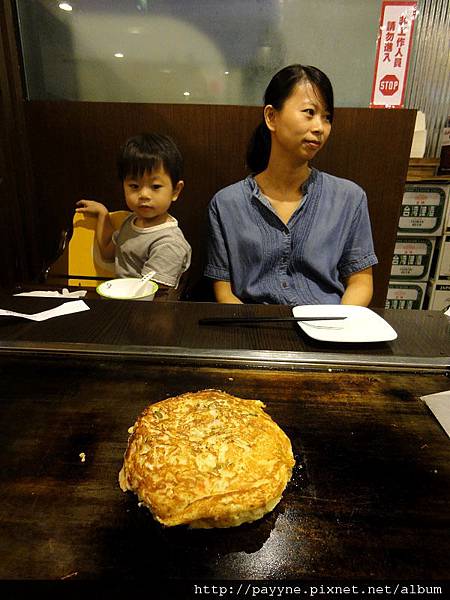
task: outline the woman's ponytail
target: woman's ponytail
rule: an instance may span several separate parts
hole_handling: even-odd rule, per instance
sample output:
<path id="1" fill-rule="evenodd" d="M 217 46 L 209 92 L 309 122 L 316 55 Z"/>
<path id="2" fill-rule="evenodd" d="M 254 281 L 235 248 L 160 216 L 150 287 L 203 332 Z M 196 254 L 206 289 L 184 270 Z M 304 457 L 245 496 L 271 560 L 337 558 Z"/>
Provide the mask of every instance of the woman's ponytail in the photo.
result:
<path id="1" fill-rule="evenodd" d="M 264 120 L 255 128 L 248 145 L 246 159 L 246 163 L 251 173 L 255 175 L 265 170 L 267 167 L 269 160 L 271 148 L 271 138 L 269 130 Z"/>

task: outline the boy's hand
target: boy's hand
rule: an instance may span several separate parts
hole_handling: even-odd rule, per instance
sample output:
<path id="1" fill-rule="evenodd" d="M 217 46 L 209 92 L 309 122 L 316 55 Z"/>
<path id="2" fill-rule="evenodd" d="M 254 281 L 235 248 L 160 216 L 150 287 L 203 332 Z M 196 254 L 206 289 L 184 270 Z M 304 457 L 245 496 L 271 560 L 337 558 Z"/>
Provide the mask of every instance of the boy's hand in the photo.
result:
<path id="1" fill-rule="evenodd" d="M 112 236 L 114 231 L 111 221 L 108 209 L 101 203 L 91 200 L 81 199 L 76 204 L 77 208 L 75 209 L 77 213 L 81 213 L 93 215 L 97 217 L 96 226 L 96 238 L 100 252 L 100 253 L 104 260 L 110 260 L 114 259 L 115 253 L 115 245 L 112 240 Z"/>
<path id="2" fill-rule="evenodd" d="M 82 199 L 76 203 L 77 208 L 76 209 L 76 213 L 83 213 L 90 214 L 98 216 L 102 215 L 106 216 L 109 212 L 107 208 L 102 204 L 98 202 L 86 199 Z"/>

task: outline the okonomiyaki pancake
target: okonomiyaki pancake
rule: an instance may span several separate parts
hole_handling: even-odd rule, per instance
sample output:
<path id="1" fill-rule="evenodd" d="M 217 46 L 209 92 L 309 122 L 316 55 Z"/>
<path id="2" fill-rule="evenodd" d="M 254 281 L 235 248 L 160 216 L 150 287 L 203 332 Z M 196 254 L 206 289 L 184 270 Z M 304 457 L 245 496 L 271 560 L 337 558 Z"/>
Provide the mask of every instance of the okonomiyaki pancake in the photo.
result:
<path id="1" fill-rule="evenodd" d="M 294 460 L 290 440 L 286 435 L 263 409 L 265 405 L 258 400 L 242 399 L 212 388 L 194 393 L 187 393 L 152 404 L 141 415 L 129 431 L 130 435 L 118 481 L 122 490 L 136 493 L 140 502 L 147 506 L 158 521 L 167 526 L 187 524 L 193 527 L 229 527 L 256 520 L 273 509 L 280 500 L 284 489 L 291 476 Z"/>

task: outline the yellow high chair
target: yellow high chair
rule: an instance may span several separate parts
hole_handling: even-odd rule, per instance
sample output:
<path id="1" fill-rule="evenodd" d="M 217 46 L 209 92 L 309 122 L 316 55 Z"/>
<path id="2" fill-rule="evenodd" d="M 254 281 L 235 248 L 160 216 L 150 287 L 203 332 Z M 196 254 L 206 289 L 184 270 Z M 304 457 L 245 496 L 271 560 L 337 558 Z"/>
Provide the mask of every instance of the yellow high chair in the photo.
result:
<path id="1" fill-rule="evenodd" d="M 64 281 L 65 285 L 72 286 L 95 287 L 105 280 L 115 278 L 114 262 L 103 261 L 95 238 L 96 224 L 96 217 L 91 215 L 75 213 L 73 220 L 73 233 L 63 253 L 49 269 L 46 279 L 48 283 L 60 283 Z M 115 230 L 119 229 L 125 218 L 132 213 L 122 210 L 109 213 Z"/>

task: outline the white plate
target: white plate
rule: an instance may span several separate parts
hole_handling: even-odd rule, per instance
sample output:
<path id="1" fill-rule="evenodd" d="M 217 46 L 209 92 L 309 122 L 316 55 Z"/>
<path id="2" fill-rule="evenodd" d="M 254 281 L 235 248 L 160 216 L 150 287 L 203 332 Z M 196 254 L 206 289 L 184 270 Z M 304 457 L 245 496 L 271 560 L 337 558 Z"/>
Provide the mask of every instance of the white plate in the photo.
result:
<path id="1" fill-rule="evenodd" d="M 397 333 L 385 320 L 373 311 L 364 307 L 349 305 L 301 305 L 293 308 L 292 312 L 295 318 L 318 316 L 346 316 L 346 320 L 338 321 L 321 321 L 305 322 L 299 321 L 300 328 L 311 337 L 321 341 L 344 342 L 373 342 L 390 341 L 397 338 Z"/>

